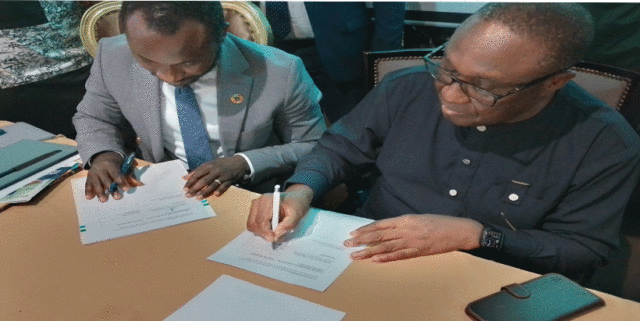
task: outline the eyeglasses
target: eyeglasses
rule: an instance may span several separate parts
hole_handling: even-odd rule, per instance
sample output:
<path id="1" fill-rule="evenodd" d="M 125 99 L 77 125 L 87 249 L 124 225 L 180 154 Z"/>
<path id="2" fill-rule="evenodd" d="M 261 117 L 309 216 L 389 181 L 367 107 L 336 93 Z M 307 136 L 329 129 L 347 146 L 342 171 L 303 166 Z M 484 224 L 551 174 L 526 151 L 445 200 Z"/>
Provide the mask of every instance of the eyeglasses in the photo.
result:
<path id="1" fill-rule="evenodd" d="M 446 43 L 445 43 L 423 57 L 427 70 L 435 80 L 448 86 L 456 82 L 460 85 L 461 90 L 472 100 L 485 107 L 493 107 L 497 102 L 499 100 L 542 82 L 566 70 L 565 68 L 543 77 L 534 80 L 526 84 L 520 86 L 502 95 L 498 95 L 476 86 L 468 82 L 459 79 L 448 71 L 441 68 L 439 62 L 434 62 L 431 58 L 437 53 L 443 53 Z"/>

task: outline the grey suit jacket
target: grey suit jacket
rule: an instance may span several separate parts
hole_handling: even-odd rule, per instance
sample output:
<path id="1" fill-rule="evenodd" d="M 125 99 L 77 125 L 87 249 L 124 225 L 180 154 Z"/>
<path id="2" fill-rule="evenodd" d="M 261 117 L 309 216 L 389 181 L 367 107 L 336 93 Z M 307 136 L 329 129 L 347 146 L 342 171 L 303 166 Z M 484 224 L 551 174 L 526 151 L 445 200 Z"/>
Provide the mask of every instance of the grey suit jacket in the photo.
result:
<path id="1" fill-rule="evenodd" d="M 218 70 L 217 82 L 218 112 L 221 142 L 226 157 L 242 151 L 251 161 L 255 170 L 254 182 L 258 182 L 272 175 L 280 174 L 293 169 L 299 158 L 310 151 L 326 128 L 318 103 L 321 96 L 299 58 L 274 48 L 249 42 L 228 34 L 223 41 L 217 66 Z M 80 104 L 73 121 L 77 131 L 77 140 L 80 154 L 88 169 L 87 161 L 97 153 L 110 150 L 125 153 L 126 132 L 132 128 L 137 137 L 136 141 L 144 159 L 153 162 L 169 160 L 163 146 L 160 107 L 161 81 L 138 64 L 131 55 L 125 35 L 102 39 L 91 70 L 91 75 L 86 84 L 87 92 Z M 245 100 L 238 104 L 232 103 L 231 96 L 241 94 Z"/>

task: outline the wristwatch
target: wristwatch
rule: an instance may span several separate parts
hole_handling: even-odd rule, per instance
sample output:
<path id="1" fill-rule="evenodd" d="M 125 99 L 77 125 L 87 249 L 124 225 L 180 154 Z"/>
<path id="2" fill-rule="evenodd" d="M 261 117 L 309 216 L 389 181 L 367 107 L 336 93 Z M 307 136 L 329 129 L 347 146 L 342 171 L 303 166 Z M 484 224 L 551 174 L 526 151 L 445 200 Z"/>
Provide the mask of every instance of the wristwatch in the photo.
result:
<path id="1" fill-rule="evenodd" d="M 492 249 L 497 251 L 502 249 L 503 244 L 504 240 L 504 234 L 499 230 L 489 226 L 485 226 L 482 232 L 480 242 L 482 248 Z"/>

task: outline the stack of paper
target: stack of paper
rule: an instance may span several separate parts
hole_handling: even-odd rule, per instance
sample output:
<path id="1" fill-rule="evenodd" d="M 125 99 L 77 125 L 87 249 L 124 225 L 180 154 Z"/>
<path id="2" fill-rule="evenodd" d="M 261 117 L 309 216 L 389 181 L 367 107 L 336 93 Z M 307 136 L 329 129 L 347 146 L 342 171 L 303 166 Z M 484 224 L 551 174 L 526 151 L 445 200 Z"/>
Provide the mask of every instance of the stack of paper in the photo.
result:
<path id="1" fill-rule="evenodd" d="M 40 192 L 59 179 L 66 177 L 66 176 L 77 172 L 82 169 L 80 155 L 75 155 L 70 158 L 17 182 L 0 191 L 0 204 L 5 203 L 21 203 L 28 202 Z"/>
<path id="2" fill-rule="evenodd" d="M 23 140 L 0 149 L 0 189 L 3 189 L 27 177 L 61 162 L 77 153 L 77 147 L 37 141 L 27 140 Z"/>
<path id="3" fill-rule="evenodd" d="M 0 204 L 24 202 L 28 201 L 45 188 L 73 168 L 81 158 L 72 156 L 77 154 L 77 147 L 44 142 L 42 140 L 53 138 L 53 134 L 23 122 L 19 122 L 14 124 L 0 128 Z"/>

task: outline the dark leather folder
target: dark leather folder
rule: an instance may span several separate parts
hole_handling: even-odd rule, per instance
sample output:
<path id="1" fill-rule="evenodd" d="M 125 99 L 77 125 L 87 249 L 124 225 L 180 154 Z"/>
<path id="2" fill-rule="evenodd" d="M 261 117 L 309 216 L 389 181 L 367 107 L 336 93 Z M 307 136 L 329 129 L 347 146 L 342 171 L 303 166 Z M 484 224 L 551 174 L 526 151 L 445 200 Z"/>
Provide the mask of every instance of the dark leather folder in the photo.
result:
<path id="1" fill-rule="evenodd" d="M 66 159 L 77 153 L 77 147 L 37 141 L 27 140 L 22 140 L 0 149 L 0 189 L 2 189 Z"/>
<path id="2" fill-rule="evenodd" d="M 470 303 L 466 309 L 466 313 L 477 320 L 486 321 L 516 320 L 529 321 L 564 320 L 568 320 L 596 309 L 604 305 L 604 301 L 600 298 L 578 284 L 559 274 L 550 273 L 520 284 L 514 284 L 503 287 L 500 291 Z"/>

